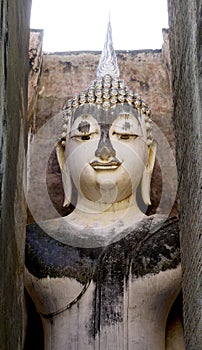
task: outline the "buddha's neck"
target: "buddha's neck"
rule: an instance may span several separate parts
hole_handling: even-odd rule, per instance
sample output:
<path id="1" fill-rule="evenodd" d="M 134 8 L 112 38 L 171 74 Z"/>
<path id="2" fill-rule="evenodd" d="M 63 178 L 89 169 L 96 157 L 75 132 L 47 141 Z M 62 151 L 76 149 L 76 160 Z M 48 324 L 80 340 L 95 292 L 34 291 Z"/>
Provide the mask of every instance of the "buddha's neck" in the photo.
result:
<path id="1" fill-rule="evenodd" d="M 79 196 L 77 204 L 75 209 L 73 213 L 72 213 L 74 217 L 78 217 L 78 220 L 85 225 L 85 221 L 91 222 L 92 226 L 94 221 L 94 223 L 106 226 L 113 224 L 118 221 L 126 222 L 130 225 L 130 221 L 139 221 L 144 215 L 139 208 L 137 204 L 135 196 L 132 196 L 122 201 L 116 203 L 110 204 L 94 202 L 90 201 L 83 197 Z"/>
<path id="2" fill-rule="evenodd" d="M 139 210 L 136 200 L 136 196 L 132 195 L 121 201 L 113 203 L 105 203 L 97 201 L 96 202 L 89 200 L 85 197 L 78 194 L 78 198 L 76 208 L 82 212 L 98 214 L 102 213 L 102 214 L 110 212 L 111 213 L 119 211 L 126 210 L 133 206 L 133 208 L 136 208 L 138 212 Z"/>

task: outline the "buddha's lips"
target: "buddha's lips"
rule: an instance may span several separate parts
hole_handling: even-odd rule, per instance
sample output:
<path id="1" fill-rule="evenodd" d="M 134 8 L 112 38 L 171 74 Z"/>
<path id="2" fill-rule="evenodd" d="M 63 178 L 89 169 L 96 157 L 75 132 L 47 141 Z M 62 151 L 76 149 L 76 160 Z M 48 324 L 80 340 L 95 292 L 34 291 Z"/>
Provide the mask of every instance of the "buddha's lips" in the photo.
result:
<path id="1" fill-rule="evenodd" d="M 114 170 L 118 168 L 121 164 L 121 162 L 117 160 L 117 161 L 104 162 L 94 161 L 89 164 L 93 167 L 94 170 Z"/>

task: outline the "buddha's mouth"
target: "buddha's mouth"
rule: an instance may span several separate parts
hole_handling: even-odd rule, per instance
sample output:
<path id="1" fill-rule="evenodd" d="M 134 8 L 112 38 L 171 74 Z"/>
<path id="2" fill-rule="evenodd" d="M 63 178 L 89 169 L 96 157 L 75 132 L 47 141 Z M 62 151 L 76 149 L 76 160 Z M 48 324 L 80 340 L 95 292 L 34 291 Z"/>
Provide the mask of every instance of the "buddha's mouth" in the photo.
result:
<path id="1" fill-rule="evenodd" d="M 116 160 L 112 160 L 109 162 L 104 162 L 94 161 L 90 163 L 90 164 L 94 170 L 114 170 L 118 168 L 121 164 L 121 163 L 117 158 Z"/>

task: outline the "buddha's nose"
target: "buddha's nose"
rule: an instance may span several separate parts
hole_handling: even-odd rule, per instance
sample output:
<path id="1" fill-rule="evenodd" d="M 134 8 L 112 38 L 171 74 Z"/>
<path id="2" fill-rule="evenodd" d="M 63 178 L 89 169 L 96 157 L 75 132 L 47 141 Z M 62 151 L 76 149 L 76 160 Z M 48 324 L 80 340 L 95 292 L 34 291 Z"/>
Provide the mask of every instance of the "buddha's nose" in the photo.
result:
<path id="1" fill-rule="evenodd" d="M 95 156 L 100 158 L 101 160 L 106 161 L 113 157 L 115 157 L 116 153 L 112 145 L 109 137 L 109 133 L 108 130 L 102 128 L 101 132 L 101 136 L 99 142 L 98 147 L 95 153 Z"/>
<path id="2" fill-rule="evenodd" d="M 98 156 L 101 160 L 105 161 L 103 160 L 109 160 L 110 158 L 115 156 L 115 152 L 112 152 L 112 151 L 109 147 L 105 146 L 102 147 L 97 149 L 95 154 L 97 158 Z"/>

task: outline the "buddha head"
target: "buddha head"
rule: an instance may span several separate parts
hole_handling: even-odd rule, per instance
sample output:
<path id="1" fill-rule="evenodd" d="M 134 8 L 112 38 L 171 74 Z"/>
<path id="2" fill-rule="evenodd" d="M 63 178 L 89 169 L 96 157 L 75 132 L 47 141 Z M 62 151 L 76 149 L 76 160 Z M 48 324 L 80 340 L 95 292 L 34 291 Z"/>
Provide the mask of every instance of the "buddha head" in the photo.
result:
<path id="1" fill-rule="evenodd" d="M 124 81 L 119 79 L 119 72 L 111 38 L 111 27 L 109 22 L 106 41 L 98 67 L 96 80 L 90 83 L 86 90 L 68 100 L 64 110 L 64 121 L 62 137 L 57 146 L 57 155 L 62 174 L 65 197 L 64 205 L 67 206 L 71 203 L 72 181 L 78 193 L 78 202 L 82 200 L 86 203 L 95 203 L 107 206 L 124 202 L 135 201 L 138 186 L 141 185 L 142 199 L 146 205 L 150 205 L 150 182 L 155 159 L 156 143 L 152 138 L 151 115 L 150 109 L 142 99 L 128 88 Z"/>

